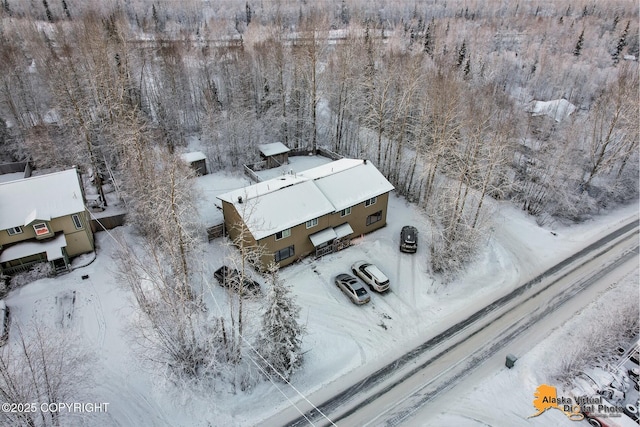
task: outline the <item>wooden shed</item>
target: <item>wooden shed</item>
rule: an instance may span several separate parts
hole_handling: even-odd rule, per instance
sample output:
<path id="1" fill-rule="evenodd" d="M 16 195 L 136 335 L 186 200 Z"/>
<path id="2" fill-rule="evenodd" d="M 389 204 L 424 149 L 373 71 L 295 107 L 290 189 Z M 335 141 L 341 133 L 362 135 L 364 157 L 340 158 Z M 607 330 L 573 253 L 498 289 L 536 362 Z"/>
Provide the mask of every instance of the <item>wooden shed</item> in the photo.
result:
<path id="1" fill-rule="evenodd" d="M 206 165 L 206 157 L 204 153 L 198 151 L 196 152 L 185 153 L 181 155 L 181 158 L 187 163 L 195 170 L 197 175 L 205 175 L 208 173 Z"/>
<path id="2" fill-rule="evenodd" d="M 280 142 L 274 142 L 276 143 L 264 144 L 258 146 L 260 153 L 261 158 L 266 162 L 266 169 L 274 168 L 288 163 L 288 154 L 290 149 Z"/>

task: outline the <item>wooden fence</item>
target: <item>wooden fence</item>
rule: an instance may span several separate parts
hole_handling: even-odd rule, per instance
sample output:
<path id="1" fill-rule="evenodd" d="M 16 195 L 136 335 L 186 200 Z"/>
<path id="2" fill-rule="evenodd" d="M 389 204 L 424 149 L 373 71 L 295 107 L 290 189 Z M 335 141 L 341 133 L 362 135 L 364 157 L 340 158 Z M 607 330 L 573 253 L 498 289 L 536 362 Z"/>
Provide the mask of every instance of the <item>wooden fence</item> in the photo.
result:
<path id="1" fill-rule="evenodd" d="M 124 225 L 125 219 L 126 214 L 123 213 L 115 215 L 96 219 L 92 218 L 91 221 L 91 228 L 93 232 L 102 231 L 112 229 L 118 226 Z"/>
<path id="2" fill-rule="evenodd" d="M 225 226 L 224 228 L 224 223 L 222 223 L 207 228 L 207 234 L 208 240 L 210 243 L 213 239 L 218 238 L 224 236 L 226 233 Z"/>

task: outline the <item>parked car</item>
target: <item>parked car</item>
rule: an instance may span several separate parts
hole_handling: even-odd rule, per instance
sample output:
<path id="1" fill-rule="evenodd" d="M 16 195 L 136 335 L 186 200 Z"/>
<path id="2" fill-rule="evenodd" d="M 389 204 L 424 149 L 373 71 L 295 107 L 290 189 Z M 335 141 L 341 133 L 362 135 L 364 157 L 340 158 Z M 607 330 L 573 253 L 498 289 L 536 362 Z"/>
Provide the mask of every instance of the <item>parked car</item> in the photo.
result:
<path id="1" fill-rule="evenodd" d="M 342 290 L 351 300 L 355 304 L 361 305 L 370 302 L 370 296 L 367 291 L 365 287 L 352 276 L 348 274 L 343 274 L 336 275 L 335 282 L 336 286 Z"/>
<path id="2" fill-rule="evenodd" d="M 389 288 L 389 279 L 374 265 L 365 261 L 359 261 L 355 263 L 351 267 L 353 273 L 367 284 L 369 285 L 370 289 L 380 292 L 386 292 Z"/>
<path id="3" fill-rule="evenodd" d="M 214 276 L 221 286 L 229 288 L 239 293 L 244 296 L 257 295 L 260 291 L 260 284 L 245 275 L 241 287 L 241 275 L 239 271 L 224 265 L 214 272 Z"/>
<path id="4" fill-rule="evenodd" d="M 404 226 L 401 231 L 400 242 L 400 252 L 414 253 L 417 251 L 418 239 L 418 232 L 416 228 L 412 226 Z"/>

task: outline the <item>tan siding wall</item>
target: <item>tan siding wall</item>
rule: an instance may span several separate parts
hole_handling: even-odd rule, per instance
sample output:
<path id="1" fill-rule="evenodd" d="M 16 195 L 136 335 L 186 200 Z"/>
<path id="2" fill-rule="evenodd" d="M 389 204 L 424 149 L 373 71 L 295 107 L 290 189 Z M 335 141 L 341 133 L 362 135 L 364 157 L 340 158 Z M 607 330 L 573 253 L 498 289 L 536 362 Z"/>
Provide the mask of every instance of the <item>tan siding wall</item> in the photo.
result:
<path id="1" fill-rule="evenodd" d="M 19 234 L 11 236 L 8 234 L 7 230 L 0 231 L 0 245 L 6 245 L 6 244 L 19 242 L 24 240 L 35 239 L 36 235 L 34 230 L 32 226 L 23 227 L 22 228 L 23 232 Z"/>
<path id="2" fill-rule="evenodd" d="M 73 221 L 71 215 L 53 219 L 47 223 L 49 230 L 55 233 L 62 231 L 65 235 L 67 242 L 67 254 L 72 257 L 84 253 L 92 251 L 94 247 L 93 235 L 90 230 L 88 220 L 88 213 L 85 211 L 78 214 L 83 225 L 83 229 L 77 230 Z M 36 238 L 35 232 L 31 224 L 23 228 L 23 233 L 13 236 L 9 236 L 6 230 L 0 231 L 0 244 L 4 245 L 11 243 L 15 243 Z M 34 221 L 34 223 L 38 223 L 42 221 Z"/>
<path id="3" fill-rule="evenodd" d="M 274 259 L 273 253 L 289 246 L 294 245 L 295 255 L 280 262 L 280 266 L 286 266 L 309 254 L 313 253 L 315 249 L 309 238 L 310 235 L 329 227 L 335 227 L 348 222 L 354 231 L 352 237 L 371 232 L 380 228 L 386 225 L 387 210 L 389 193 L 386 193 L 377 197 L 376 203 L 367 207 L 364 206 L 364 202 L 352 207 L 352 211 L 350 215 L 341 217 L 339 212 L 326 215 L 319 218 L 317 226 L 307 229 L 305 223 L 291 228 L 291 236 L 280 240 L 275 241 L 275 234 L 260 240 L 259 243 L 264 246 L 266 250 L 266 254 L 262 257 L 262 261 L 265 266 Z M 368 226 L 366 224 L 367 217 L 378 211 L 382 211 L 382 216 L 381 220 Z"/>
<path id="4" fill-rule="evenodd" d="M 341 219 L 348 219 L 348 221 L 354 231 L 354 235 L 359 235 L 369 233 L 386 225 L 386 220 L 389 194 L 385 192 L 385 194 L 378 196 L 375 204 L 365 207 L 364 202 L 352 207 L 352 214 Z M 381 220 L 368 226 L 366 224 L 367 217 L 378 211 L 382 211 L 382 216 Z M 336 215 L 340 218 L 339 213 Z"/>
<path id="5" fill-rule="evenodd" d="M 247 228 L 243 226 L 241 218 L 234 205 L 223 201 L 223 214 L 225 222 L 225 227 L 229 237 L 232 242 L 239 240 L 239 236 L 244 233 L 243 241 L 250 245 L 256 245 L 256 240 Z"/>

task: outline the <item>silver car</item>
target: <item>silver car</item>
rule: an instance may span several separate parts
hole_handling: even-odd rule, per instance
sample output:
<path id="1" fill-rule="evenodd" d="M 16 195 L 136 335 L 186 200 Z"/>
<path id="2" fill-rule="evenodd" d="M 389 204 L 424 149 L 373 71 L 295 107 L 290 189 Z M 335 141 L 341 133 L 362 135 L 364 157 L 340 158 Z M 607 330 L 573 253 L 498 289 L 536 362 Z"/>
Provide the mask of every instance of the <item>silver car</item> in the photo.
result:
<path id="1" fill-rule="evenodd" d="M 367 291 L 363 284 L 356 279 L 352 276 L 348 274 L 339 274 L 335 279 L 335 283 L 351 300 L 355 304 L 361 305 L 370 302 L 370 296 Z"/>

